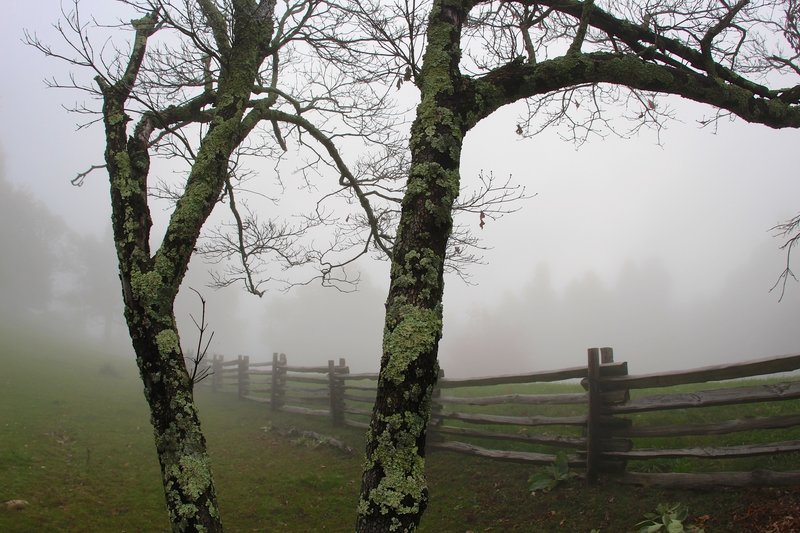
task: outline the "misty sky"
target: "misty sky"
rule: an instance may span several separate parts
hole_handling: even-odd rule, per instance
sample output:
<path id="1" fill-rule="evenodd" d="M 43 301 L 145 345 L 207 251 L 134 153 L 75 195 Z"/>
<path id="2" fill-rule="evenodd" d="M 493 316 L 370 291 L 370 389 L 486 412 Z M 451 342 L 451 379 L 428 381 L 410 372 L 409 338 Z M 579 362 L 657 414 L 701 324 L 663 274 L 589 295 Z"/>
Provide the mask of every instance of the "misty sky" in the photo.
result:
<path id="1" fill-rule="evenodd" d="M 800 143 L 799 131 L 776 131 L 759 125 L 721 121 L 718 133 L 698 128 L 697 120 L 712 113 L 711 109 L 676 99 L 665 99 L 660 104 L 675 107 L 677 118 L 659 137 L 648 131 L 632 139 L 594 139 L 577 149 L 552 130 L 528 140 L 514 134 L 520 108 L 503 109 L 467 135 L 461 176 L 466 183 L 474 183 L 480 171 L 512 176 L 533 196 L 520 211 L 478 229 L 478 220 L 465 219 L 492 249 L 484 255 L 488 265 L 472 267 L 473 287 L 450 275 L 446 280 L 444 337 L 441 348 L 442 365 L 449 375 L 492 374 L 583 364 L 588 346 L 615 346 L 618 360 L 630 360 L 632 373 L 716 363 L 800 351 L 800 328 L 795 326 L 800 308 L 800 285 L 791 283 L 783 301 L 768 291 L 783 268 L 784 256 L 769 229 L 800 211 L 800 187 L 796 150 Z M 83 98 L 78 93 L 44 88 L 43 78 L 64 77 L 66 66 L 21 43 L 24 27 L 36 31 L 46 40 L 55 38 L 49 26 L 59 18 L 59 1 L 41 1 L 35 10 L 21 3 L 8 6 L 0 28 L 0 150 L 5 178 L 35 196 L 71 229 L 107 239 L 110 213 L 106 175 L 94 172 L 79 189 L 68 182 L 78 172 L 103 161 L 102 131 L 97 127 L 75 131 L 79 119 L 61 108 Z M 314 363 L 347 355 L 355 371 L 377 369 L 389 265 L 363 262 L 365 280 L 359 292 L 349 296 L 312 286 L 285 294 L 270 291 L 261 301 L 235 287 L 209 295 L 212 328 L 217 330 L 213 349 L 230 357 L 248 352 L 253 360 L 265 360 L 274 351 L 285 351 L 292 361 Z M 177 314 L 184 324 L 195 303 L 184 289 Z M 203 285 L 206 269 L 194 259 L 189 275 L 192 286 Z M 93 1 L 81 4 L 109 13 L 117 4 Z M 413 99 L 413 88 L 407 83 L 400 98 Z"/>

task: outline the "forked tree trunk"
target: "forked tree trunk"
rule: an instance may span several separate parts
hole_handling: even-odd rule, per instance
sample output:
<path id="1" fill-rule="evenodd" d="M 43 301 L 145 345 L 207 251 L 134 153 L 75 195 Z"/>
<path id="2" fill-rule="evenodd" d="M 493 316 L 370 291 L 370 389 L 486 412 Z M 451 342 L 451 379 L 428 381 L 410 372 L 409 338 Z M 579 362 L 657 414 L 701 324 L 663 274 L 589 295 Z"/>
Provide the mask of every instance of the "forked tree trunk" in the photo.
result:
<path id="1" fill-rule="evenodd" d="M 150 412 L 156 449 L 161 471 L 166 504 L 172 528 L 174 532 L 221 532 L 222 528 L 206 446 L 193 398 L 192 385 L 186 368 L 173 313 L 174 301 L 188 262 L 189 252 L 177 252 L 192 247 L 195 241 L 188 236 L 170 237 L 171 261 L 166 260 L 163 247 L 152 259 L 148 245 L 150 218 L 145 199 L 147 192 L 131 195 L 121 183 L 124 176 L 128 183 L 142 183 L 149 166 L 136 141 L 131 138 L 124 150 L 117 153 L 108 168 L 112 178 L 112 218 L 117 249 L 126 319 Z M 114 166 L 126 159 L 136 160 L 138 164 Z"/>
<path id="2" fill-rule="evenodd" d="M 107 136 L 106 158 L 111 184 L 112 223 L 119 266 L 126 320 L 149 407 L 167 507 L 173 532 L 218 532 L 222 530 L 207 452 L 192 394 L 192 386 L 185 365 L 173 313 L 174 302 L 196 239 L 189 227 L 180 232 L 168 231 L 160 251 L 151 257 L 149 242 L 151 222 L 147 199 L 146 185 L 149 168 L 146 140 L 139 127 L 130 139 L 124 137 L 124 122 L 120 125 L 117 117 L 124 116 L 122 102 L 113 98 L 113 88 L 103 87 L 108 94 L 104 107 Z M 207 200 L 205 206 L 200 202 L 198 214 L 210 213 L 214 200 Z"/>
<path id="3" fill-rule="evenodd" d="M 151 218 L 148 204 L 149 146 L 152 132 L 176 120 L 191 120 L 198 111 L 192 101 L 181 107 L 171 106 L 159 113 L 144 113 L 129 137 L 127 125 L 126 103 L 136 82 L 145 53 L 147 40 L 158 28 L 158 10 L 132 24 L 137 32 L 123 78 L 112 84 L 100 77 L 95 78 L 103 94 L 103 116 L 106 135 L 105 159 L 110 181 L 112 221 L 127 323 L 149 407 L 167 507 L 173 532 L 220 532 L 222 528 L 207 450 L 193 398 L 192 385 L 186 368 L 174 317 L 174 302 L 203 225 L 217 202 L 229 173 L 228 163 L 234 150 L 258 120 L 252 116 L 253 124 L 243 127 L 243 119 L 248 110 L 250 94 L 266 54 L 273 31 L 274 2 L 263 2 L 255 10 L 255 4 L 234 2 L 234 30 L 236 34 L 231 44 L 227 42 L 227 27 L 221 15 L 211 3 L 202 3 L 201 8 L 208 11 L 208 20 L 219 37 L 221 70 L 213 108 L 203 112 L 213 115 L 193 163 L 182 195 L 176 204 L 160 247 L 153 255 L 150 249 Z"/>

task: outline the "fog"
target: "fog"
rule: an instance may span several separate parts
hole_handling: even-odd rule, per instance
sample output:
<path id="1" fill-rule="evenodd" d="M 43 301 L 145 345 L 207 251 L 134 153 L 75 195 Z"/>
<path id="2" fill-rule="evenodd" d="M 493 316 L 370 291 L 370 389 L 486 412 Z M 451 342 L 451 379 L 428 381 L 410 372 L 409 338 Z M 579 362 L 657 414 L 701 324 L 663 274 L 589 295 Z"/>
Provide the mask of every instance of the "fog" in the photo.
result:
<path id="1" fill-rule="evenodd" d="M 583 364 L 589 346 L 613 346 L 618 360 L 627 360 L 633 373 L 684 368 L 796 352 L 800 346 L 800 331 L 795 324 L 800 312 L 800 286 L 790 284 L 782 301 L 770 289 L 782 267 L 783 255 L 767 231 L 759 242 L 741 242 L 726 236 L 737 246 L 736 261 L 724 258 L 698 272 L 696 291 L 675 281 L 687 275 L 655 255 L 622 259 L 616 269 L 593 268 L 593 261 L 586 261 L 568 276 L 553 270 L 560 257 L 534 259 L 531 250 L 516 248 L 517 260 L 528 265 L 527 274 L 510 280 L 502 272 L 520 270 L 520 264 L 511 266 L 493 261 L 494 250 L 487 254 L 488 265 L 472 267 L 478 285 L 468 285 L 453 275 L 446 280 L 445 329 L 440 351 L 441 365 L 449 377 L 511 373 Z M 199 333 L 191 320 L 201 321 L 201 301 L 189 287 L 199 290 L 206 300 L 206 321 L 214 335 L 209 351 L 229 357 L 246 354 L 254 361 L 268 360 L 274 351 L 286 353 L 293 364 L 316 365 L 345 356 L 353 372 L 375 371 L 379 363 L 388 270 L 386 263 L 366 264 L 356 291 L 347 293 L 313 284 L 256 298 L 235 287 L 218 290 L 208 288 L 210 265 L 194 259 L 175 306 L 185 350 L 195 351 Z M 34 321 L 49 335 L 81 337 L 104 345 L 108 352 L 129 356 L 131 352 L 125 329 L 110 230 L 106 229 L 98 236 L 76 232 L 30 193 L 0 177 L 0 217 L 3 255 L 0 264 L 3 321 Z M 512 225 L 523 213 L 497 223 Z M 700 277 L 708 268 L 718 273 L 707 279 Z M 609 261 L 599 255 L 599 265 Z"/>
<path id="2" fill-rule="evenodd" d="M 464 183 L 474 183 L 480 171 L 512 176 L 533 196 L 519 211 L 478 228 L 478 220 L 462 219 L 484 240 L 486 264 L 470 267 L 471 285 L 450 274 L 446 277 L 444 335 L 440 348 L 440 363 L 449 377 L 500 374 L 583 364 L 589 346 L 613 346 L 617 359 L 629 361 L 631 373 L 682 368 L 800 351 L 800 285 L 790 281 L 784 298 L 770 289 L 785 266 L 785 254 L 769 229 L 800 211 L 800 185 L 794 151 L 800 144 L 800 133 L 735 122 L 722 122 L 717 133 L 698 128 L 696 121 L 710 110 L 670 98 L 679 119 L 659 135 L 648 131 L 631 139 L 594 138 L 579 149 L 560 139 L 556 130 L 527 141 L 514 134 L 519 108 L 504 109 L 467 136 L 462 171 Z M 102 172 L 93 173 L 81 189 L 68 185 L 74 174 L 101 160 L 103 148 L 99 127 L 75 132 L 75 119 L 60 108 L 75 96 L 44 89 L 42 78 L 64 74 L 64 68 L 20 43 L 23 27 L 35 28 L 47 36 L 47 24 L 58 17 L 57 5 L 40 10 L 12 10 L 2 22 L 0 101 L 0 187 L 0 279 L 3 321 L 31 321 L 53 336 L 74 335 L 95 341 L 124 356 L 130 355 L 110 233 L 108 186 Z M 199 298 L 188 287 L 198 289 L 208 301 L 206 319 L 215 336 L 208 351 L 230 357 L 246 353 L 253 360 L 268 360 L 273 352 L 284 352 L 293 364 L 316 364 L 345 356 L 353 372 L 378 369 L 388 275 L 387 263 L 364 261 L 358 265 L 363 280 L 351 294 L 310 284 L 284 292 L 272 289 L 259 300 L 235 286 L 220 290 L 208 289 L 210 266 L 194 258 L 175 309 L 185 350 L 194 350 L 198 335 L 190 317 L 200 318 Z"/>

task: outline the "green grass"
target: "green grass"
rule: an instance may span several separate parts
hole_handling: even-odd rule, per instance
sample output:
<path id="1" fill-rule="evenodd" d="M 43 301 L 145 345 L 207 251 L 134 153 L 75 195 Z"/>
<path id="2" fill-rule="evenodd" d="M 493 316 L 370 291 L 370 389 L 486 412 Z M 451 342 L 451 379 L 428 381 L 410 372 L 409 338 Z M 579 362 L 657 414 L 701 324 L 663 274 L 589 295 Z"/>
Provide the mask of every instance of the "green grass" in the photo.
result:
<path id="1" fill-rule="evenodd" d="M 31 503 L 22 511 L 0 510 L 0 532 L 64 531 L 69 532 L 157 532 L 169 530 L 147 410 L 133 362 L 64 343 L 49 343 L 15 330 L 4 330 L 0 360 L 0 500 L 23 499 Z M 202 386 L 196 396 L 211 454 L 223 520 L 228 532 L 340 532 L 353 531 L 362 457 L 363 435 L 358 430 L 332 429 L 327 419 L 271 414 L 263 404 L 237 401 L 235 394 L 214 394 Z M 428 462 L 431 502 L 420 527 L 421 532 L 587 532 L 596 527 L 604 533 L 632 531 L 635 524 L 659 503 L 680 501 L 689 506 L 692 517 L 708 515 L 707 532 L 753 531 L 752 527 L 733 520 L 754 501 L 772 501 L 776 491 L 735 491 L 681 492 L 625 487 L 607 482 L 587 489 L 580 480 L 571 480 L 550 493 L 532 496 L 526 488 L 532 467 L 479 459 L 445 452 L 430 452 Z M 335 449 L 280 435 L 275 429 L 293 425 L 336 436 L 358 451 L 350 456 Z"/>

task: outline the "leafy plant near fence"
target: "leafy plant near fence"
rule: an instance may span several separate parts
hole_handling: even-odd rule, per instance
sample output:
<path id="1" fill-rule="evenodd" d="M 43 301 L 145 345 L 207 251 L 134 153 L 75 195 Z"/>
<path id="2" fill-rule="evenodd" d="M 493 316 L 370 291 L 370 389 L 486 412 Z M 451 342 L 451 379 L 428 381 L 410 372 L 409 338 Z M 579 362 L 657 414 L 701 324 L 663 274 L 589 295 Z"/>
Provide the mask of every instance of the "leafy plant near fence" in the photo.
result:
<path id="1" fill-rule="evenodd" d="M 655 512 L 649 512 L 645 514 L 645 519 L 636 525 L 639 533 L 704 533 L 704 530 L 695 526 L 685 524 L 689 514 L 688 508 L 681 503 L 669 504 L 662 503 L 657 506 Z"/>
<path id="2" fill-rule="evenodd" d="M 576 472 L 571 472 L 568 462 L 566 454 L 560 452 L 552 465 L 548 465 L 540 468 L 529 478 L 529 488 L 533 494 L 538 491 L 549 492 L 562 483 L 577 476 Z"/>

